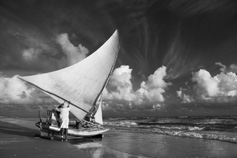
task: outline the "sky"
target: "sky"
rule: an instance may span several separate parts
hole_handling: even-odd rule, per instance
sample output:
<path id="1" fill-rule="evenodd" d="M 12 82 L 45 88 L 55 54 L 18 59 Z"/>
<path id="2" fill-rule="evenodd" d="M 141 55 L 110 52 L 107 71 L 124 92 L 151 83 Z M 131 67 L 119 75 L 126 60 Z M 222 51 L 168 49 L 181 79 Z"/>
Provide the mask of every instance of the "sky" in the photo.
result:
<path id="1" fill-rule="evenodd" d="M 18 106 L 40 104 L 51 104 L 53 101 L 36 89 L 19 81 L 16 76 L 31 75 L 54 71 L 74 64 L 82 60 L 99 48 L 113 33 L 117 29 L 119 33 L 120 43 L 120 51 L 114 71 L 107 86 L 103 92 L 104 104 L 103 108 L 105 116 L 109 117 L 142 116 L 148 117 L 153 116 L 158 117 L 188 115 L 194 116 L 207 115 L 237 115 L 237 109 L 237 19 L 237 2 L 233 0 L 105 0 L 101 1 L 91 0 L 49 0 L 45 1 L 39 0 L 0 0 L 0 104 L 5 108 L 9 106 Z"/>

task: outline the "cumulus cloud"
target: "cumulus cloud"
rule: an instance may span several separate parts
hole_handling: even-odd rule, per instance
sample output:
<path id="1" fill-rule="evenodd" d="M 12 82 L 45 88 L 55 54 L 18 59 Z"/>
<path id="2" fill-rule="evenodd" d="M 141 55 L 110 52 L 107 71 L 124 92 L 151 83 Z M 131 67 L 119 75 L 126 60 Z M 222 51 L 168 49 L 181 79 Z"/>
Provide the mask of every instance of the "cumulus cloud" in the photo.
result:
<path id="1" fill-rule="evenodd" d="M 13 76 L 15 77 L 9 78 L 0 77 L 0 92 L 1 90 L 0 97 L 0 102 L 3 103 L 27 103 L 32 100 L 31 98 L 31 94 L 34 90 L 35 89 L 30 89 L 17 78 L 17 76 Z"/>
<path id="2" fill-rule="evenodd" d="M 154 109 L 159 110 L 161 107 L 162 106 L 158 103 L 152 106 L 153 108 Z"/>
<path id="3" fill-rule="evenodd" d="M 219 66 L 220 66 L 220 71 L 225 72 L 226 72 L 227 69 L 225 65 L 220 62 L 216 62 L 215 64 Z"/>
<path id="4" fill-rule="evenodd" d="M 219 89 L 218 83 L 219 83 L 218 79 L 215 77 L 213 78 L 209 72 L 203 69 L 200 69 L 199 71 L 193 74 L 193 76 L 192 80 L 195 82 L 197 82 L 197 87 L 196 87 L 198 92 L 202 97 L 203 98 L 207 96 L 213 97 L 214 96 L 218 95 Z"/>
<path id="5" fill-rule="evenodd" d="M 22 55 L 23 59 L 26 61 L 31 61 L 29 62 L 36 60 L 37 60 L 39 54 L 39 50 L 38 49 L 31 48 L 23 50 Z"/>
<path id="6" fill-rule="evenodd" d="M 129 68 L 129 66 L 122 65 L 122 66 L 114 70 L 113 74 L 111 75 L 109 83 L 109 87 L 114 90 L 108 92 L 107 88 L 106 90 L 105 88 L 104 95 L 105 93 L 105 98 L 109 100 L 114 100 L 112 99 L 118 100 L 133 101 L 136 97 L 135 93 L 134 93 L 131 81 L 132 75 L 132 69 Z"/>
<path id="7" fill-rule="evenodd" d="M 80 44 L 76 47 L 71 43 L 68 37 L 68 35 L 67 33 L 63 33 L 63 34 L 58 35 L 56 39 L 57 43 L 59 43 L 62 49 L 64 54 L 66 55 L 67 59 L 67 64 L 70 65 L 74 64 L 84 59 L 88 55 L 89 51 L 88 49 Z"/>
<path id="8" fill-rule="evenodd" d="M 17 75 L 10 78 L 6 77 L 4 77 L 1 73 L 0 78 L 0 92 L 1 90 L 0 97 L 0 103 L 9 104 L 23 104 L 42 103 L 52 103 L 55 102 L 43 93 L 32 86 L 28 85 L 24 82 L 19 79 Z"/>
<path id="9" fill-rule="evenodd" d="M 226 68 L 223 64 L 221 71 L 223 71 L 221 73 L 214 76 L 211 76 L 211 75 L 207 70 L 201 69 L 197 72 L 193 73 L 193 77 L 192 79 L 196 84 L 194 88 L 196 90 L 198 97 L 204 100 L 214 101 L 223 102 L 227 102 L 235 100 L 237 97 L 237 77 L 236 73 L 232 72 L 228 72 L 227 73 Z"/>
<path id="10" fill-rule="evenodd" d="M 164 99 L 163 94 L 164 93 L 166 88 L 171 84 L 164 81 L 164 79 L 166 76 L 166 68 L 167 67 L 163 66 L 157 69 L 154 73 L 150 75 L 146 81 L 142 81 L 139 89 L 135 91 L 131 82 L 132 76 L 132 69 L 129 68 L 129 66 L 122 65 L 122 66 L 114 70 L 114 71 L 111 77 L 108 85 L 104 92 L 104 98 L 108 100 L 119 100 L 128 101 L 130 106 L 133 105 L 146 105 L 151 104 L 155 107 L 153 108 L 158 108 L 160 107 L 159 103 L 165 101 L 165 97 Z"/>
<path id="11" fill-rule="evenodd" d="M 166 68 L 167 67 L 163 66 L 159 68 L 153 74 L 149 76 L 147 81 L 143 81 L 140 85 L 140 89 L 137 90 L 138 98 L 138 102 L 142 102 L 146 101 L 151 102 L 162 102 L 165 100 L 163 96 L 163 92 L 164 93 L 166 88 L 170 85 L 172 84 L 164 81 L 164 77 L 165 78 L 167 74 L 166 72 Z"/>
<path id="12" fill-rule="evenodd" d="M 230 68 L 230 72 L 232 72 L 237 73 L 237 65 L 235 64 L 231 64 L 229 70 Z"/>
<path id="13" fill-rule="evenodd" d="M 183 89 L 181 87 L 180 90 L 176 91 L 178 97 L 181 98 L 183 104 L 184 103 L 190 103 L 194 101 L 194 98 L 191 96 L 187 94 L 185 94 Z"/>
<path id="14" fill-rule="evenodd" d="M 236 64 L 232 64 L 228 67 L 223 64 L 220 62 L 216 62 L 215 64 L 221 67 L 221 69 L 220 67 L 221 72 L 227 73 L 228 72 L 232 72 L 237 73 L 237 65 Z"/>

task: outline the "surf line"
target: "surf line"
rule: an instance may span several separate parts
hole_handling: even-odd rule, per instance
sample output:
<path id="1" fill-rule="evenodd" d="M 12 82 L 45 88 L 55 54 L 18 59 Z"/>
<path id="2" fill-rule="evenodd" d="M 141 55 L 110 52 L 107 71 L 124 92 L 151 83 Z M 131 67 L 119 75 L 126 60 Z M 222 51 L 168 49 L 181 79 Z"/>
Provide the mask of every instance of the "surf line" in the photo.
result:
<path id="1" fill-rule="evenodd" d="M 43 89 L 43 88 L 40 87 L 30 82 L 23 79 L 19 76 L 18 78 L 21 80 L 23 80 L 23 81 L 28 83 L 34 86 L 43 91 L 47 93 L 55 96 L 65 101 L 70 102 L 68 100 L 61 97 L 56 94 L 53 93 Z M 70 104 L 71 104 L 75 107 L 79 109 L 88 114 L 90 113 L 84 109 L 83 109 L 80 107 L 79 107 L 73 103 L 71 101 Z"/>

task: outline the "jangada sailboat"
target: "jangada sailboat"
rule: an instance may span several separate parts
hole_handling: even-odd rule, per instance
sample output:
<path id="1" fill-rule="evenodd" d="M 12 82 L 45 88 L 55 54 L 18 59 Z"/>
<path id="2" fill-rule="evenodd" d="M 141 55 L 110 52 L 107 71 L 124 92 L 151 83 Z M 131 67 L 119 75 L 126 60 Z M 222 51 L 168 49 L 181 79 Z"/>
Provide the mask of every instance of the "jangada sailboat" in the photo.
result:
<path id="1" fill-rule="evenodd" d="M 100 135 L 105 132 L 109 130 L 103 127 L 101 104 L 102 94 L 103 90 L 107 84 L 110 76 L 112 72 L 118 55 L 119 49 L 119 39 L 117 29 L 113 34 L 99 49 L 83 60 L 71 66 L 55 71 L 47 73 L 29 76 L 19 76 L 19 80 L 20 79 L 36 87 L 60 103 L 66 101 L 71 103 L 70 108 L 71 108 L 70 112 L 77 118 L 74 125 L 70 126 L 68 130 L 68 135 L 77 136 L 81 136 L 83 137 Z M 48 111 L 48 117 L 46 121 L 42 121 L 40 116 L 40 121 L 35 125 L 40 128 L 40 133 L 46 132 L 50 137 L 52 133 L 56 133 L 60 131 L 59 125 L 57 124 L 56 117 L 56 112 L 52 110 L 53 111 Z M 89 121 L 85 118 L 94 118 L 94 121 Z"/>

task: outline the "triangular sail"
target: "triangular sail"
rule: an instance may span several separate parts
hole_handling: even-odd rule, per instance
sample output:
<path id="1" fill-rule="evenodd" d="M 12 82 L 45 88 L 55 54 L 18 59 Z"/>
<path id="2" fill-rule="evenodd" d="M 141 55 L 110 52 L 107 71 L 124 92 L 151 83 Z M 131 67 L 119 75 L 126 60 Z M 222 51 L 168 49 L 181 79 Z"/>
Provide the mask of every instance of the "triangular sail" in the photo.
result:
<path id="1" fill-rule="evenodd" d="M 116 61 L 119 49 L 119 41 L 117 29 L 112 36 L 95 52 L 85 59 L 73 65 L 63 69 L 47 73 L 37 75 L 20 77 L 19 78 L 37 87 L 57 101 L 61 104 L 64 100 L 72 102 L 71 112 L 81 121 L 94 105 L 103 89 L 113 68 Z"/>
<path id="2" fill-rule="evenodd" d="M 102 95 L 101 93 L 97 100 L 95 107 L 94 107 L 92 112 L 91 117 L 94 117 L 95 122 L 100 124 L 103 125 L 102 109 Z"/>
<path id="3" fill-rule="evenodd" d="M 98 106 L 98 108 L 94 116 L 95 120 L 95 122 L 99 123 L 99 124 L 103 125 L 103 121 L 102 112 L 102 102 L 100 102 Z"/>

